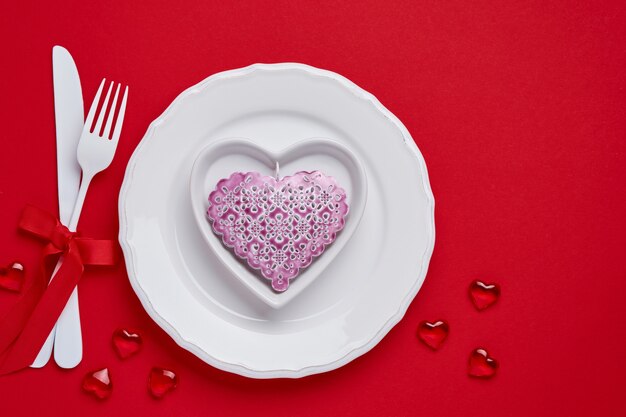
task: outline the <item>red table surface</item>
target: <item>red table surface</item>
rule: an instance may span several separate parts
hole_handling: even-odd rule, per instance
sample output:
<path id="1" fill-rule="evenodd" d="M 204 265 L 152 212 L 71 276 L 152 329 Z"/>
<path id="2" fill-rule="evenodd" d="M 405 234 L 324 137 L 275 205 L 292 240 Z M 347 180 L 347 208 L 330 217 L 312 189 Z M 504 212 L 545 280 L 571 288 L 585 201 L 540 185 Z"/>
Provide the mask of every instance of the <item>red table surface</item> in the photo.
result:
<path id="1" fill-rule="evenodd" d="M 103 76 L 130 84 L 130 96 L 124 130 L 113 165 L 93 181 L 79 228 L 86 236 L 117 238 L 117 198 L 127 162 L 149 125 L 182 90 L 217 72 L 260 62 L 301 62 L 340 73 L 378 97 L 408 128 L 425 157 L 436 202 L 436 244 L 426 281 L 402 321 L 373 350 L 339 370 L 298 380 L 253 380 L 216 370 L 177 346 L 145 313 L 129 284 L 123 263 L 113 269 L 90 269 L 79 286 L 85 350 L 83 362 L 74 370 L 62 370 L 53 365 L 0 378 L 0 416 L 270 415 L 275 416 L 359 415 L 506 416 L 623 416 L 626 412 L 626 199 L 623 191 L 626 184 L 626 13 L 623 1 L 564 1 L 455 1 L 347 2 L 247 1 L 230 4 L 207 1 L 154 2 L 150 5 L 126 1 L 84 2 L 4 2 L 0 16 L 0 36 L 4 39 L 0 107 L 2 117 L 0 167 L 0 264 L 20 259 L 31 272 L 37 267 L 40 244 L 16 232 L 17 217 L 27 202 L 57 212 L 51 49 L 56 43 L 67 47 L 76 60 L 88 104 Z M 111 349 L 111 334 L 118 325 L 140 328 L 145 340 L 143 352 L 122 362 Z M 178 389 L 159 402 L 146 393 L 147 374 L 154 364 L 174 369 L 181 379 Z M 468 301 L 467 286 L 475 278 L 501 283 L 502 298 L 494 307 L 479 314 Z M 109 366 L 114 386 L 112 397 L 103 403 L 81 392 L 81 380 L 87 371 Z M 443 319 L 450 321 L 450 336 L 439 352 L 430 351 L 415 338 L 418 321 Z M 492 381 L 473 380 L 466 375 L 468 354 L 482 345 L 502 364 Z M 0 314 L 18 298 L 0 290 Z"/>

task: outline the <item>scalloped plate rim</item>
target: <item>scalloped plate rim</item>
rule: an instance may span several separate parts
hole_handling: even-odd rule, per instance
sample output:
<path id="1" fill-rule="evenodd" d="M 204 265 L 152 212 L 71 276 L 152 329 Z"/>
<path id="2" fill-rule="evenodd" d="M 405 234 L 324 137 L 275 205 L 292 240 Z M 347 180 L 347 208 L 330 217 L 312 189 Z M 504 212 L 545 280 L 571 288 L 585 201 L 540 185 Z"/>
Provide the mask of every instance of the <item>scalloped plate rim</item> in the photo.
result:
<path id="1" fill-rule="evenodd" d="M 339 74 L 304 64 L 287 62 L 270 64 L 258 63 L 240 68 L 219 72 L 210 76 L 181 92 L 159 117 L 150 124 L 144 136 L 133 153 L 128 163 L 120 191 L 118 208 L 120 225 L 119 230 L 119 241 L 123 252 L 130 283 L 144 308 L 150 316 L 178 345 L 192 353 L 210 365 L 222 370 L 257 379 L 286 378 L 299 378 L 336 369 L 348 363 L 372 349 L 403 317 L 412 301 L 422 286 L 435 245 L 435 225 L 434 214 L 435 202 L 430 185 L 426 164 L 422 155 L 407 129 L 397 117 L 392 113 L 373 95 Z M 280 71 L 282 70 L 301 70 L 313 76 L 329 78 L 339 83 L 344 88 L 359 98 L 370 103 L 381 115 L 389 120 L 400 132 L 407 149 L 414 157 L 420 169 L 423 191 L 426 195 L 430 222 L 427 247 L 422 256 L 419 275 L 393 315 L 388 317 L 384 324 L 367 342 L 353 348 L 339 357 L 328 362 L 306 366 L 296 369 L 284 369 L 260 370 L 238 363 L 222 361 L 184 338 L 173 326 L 158 313 L 137 279 L 133 248 L 127 240 L 128 220 L 125 208 L 127 195 L 137 162 L 143 152 L 147 142 L 157 128 L 185 98 L 198 92 L 214 81 L 246 75 L 256 71 Z"/>

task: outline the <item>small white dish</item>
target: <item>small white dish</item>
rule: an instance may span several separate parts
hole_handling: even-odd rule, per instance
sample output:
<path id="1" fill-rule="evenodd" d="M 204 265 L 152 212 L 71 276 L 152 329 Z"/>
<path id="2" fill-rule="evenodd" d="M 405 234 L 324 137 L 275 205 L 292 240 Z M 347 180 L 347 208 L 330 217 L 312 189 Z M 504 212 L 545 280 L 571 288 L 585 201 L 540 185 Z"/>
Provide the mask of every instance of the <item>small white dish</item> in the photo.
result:
<path id="1" fill-rule="evenodd" d="M 178 344 L 217 368 L 255 378 L 298 377 L 336 369 L 373 348 L 402 317 L 424 281 L 434 244 L 434 204 L 424 160 L 404 125 L 371 95 L 338 74 L 299 64 L 256 64 L 248 67 L 216 74 L 183 92 L 150 126 L 128 165 L 119 199 L 120 237 L 130 282 L 147 312 Z M 192 166 L 203 148 L 227 137 L 248 137 L 263 149 L 276 153 L 305 138 L 328 137 L 341 144 L 359 159 L 367 175 L 367 199 L 360 222 L 340 252 L 295 299 L 277 310 L 258 298 L 235 277 L 208 245 L 196 220 L 189 192 Z M 319 157 L 300 161 L 304 169 L 319 166 Z"/>
<path id="2" fill-rule="evenodd" d="M 225 138 L 203 148 L 198 154 L 192 168 L 190 180 L 190 195 L 193 213 L 203 237 L 218 258 L 252 293 L 269 306 L 278 309 L 290 302 L 315 280 L 333 260 L 352 236 L 360 221 L 365 207 L 367 195 L 367 182 L 364 168 L 358 159 L 347 147 L 327 138 L 313 138 L 302 140 L 280 151 L 271 151 L 260 147 L 251 140 L 244 138 Z M 213 231 L 206 214 L 208 207 L 208 196 L 220 179 L 228 177 L 235 171 L 256 171 L 269 176 L 275 175 L 276 162 L 279 162 L 280 177 L 291 175 L 299 171 L 308 171 L 319 170 L 335 178 L 346 192 L 349 212 L 344 229 L 339 233 L 336 240 L 316 259 L 292 281 L 287 291 L 280 293 L 274 292 L 268 282 L 223 246 L 221 240 Z M 232 279 L 229 275 L 223 279 Z"/>

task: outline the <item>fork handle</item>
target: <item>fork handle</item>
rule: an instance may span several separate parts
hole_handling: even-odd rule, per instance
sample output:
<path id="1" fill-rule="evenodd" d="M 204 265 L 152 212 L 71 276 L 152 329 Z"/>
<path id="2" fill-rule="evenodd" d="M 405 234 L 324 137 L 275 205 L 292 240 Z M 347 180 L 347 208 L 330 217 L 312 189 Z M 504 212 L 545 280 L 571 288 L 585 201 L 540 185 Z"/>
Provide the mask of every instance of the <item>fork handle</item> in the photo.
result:
<path id="1" fill-rule="evenodd" d="M 83 350 L 82 337 L 79 309 L 78 292 L 76 287 L 73 291 L 66 305 L 57 322 L 54 343 L 54 358 L 59 367 L 66 369 L 70 369 L 76 367 L 82 359 Z"/>
<path id="2" fill-rule="evenodd" d="M 90 183 L 93 178 L 95 174 L 87 172 L 83 170 L 80 187 L 68 227 L 69 231 L 75 232 L 81 214 L 85 199 Z"/>
<path id="3" fill-rule="evenodd" d="M 56 324 L 56 329 L 54 343 L 54 354 L 55 362 L 62 368 L 68 369 L 76 367 L 82 359 L 83 348 L 77 287 L 75 288 L 70 297 Z M 79 191 L 70 222 L 67 228 L 72 232 L 76 231 L 77 226 L 85 199 L 87 191 L 94 174 L 83 171 L 83 174 Z"/>

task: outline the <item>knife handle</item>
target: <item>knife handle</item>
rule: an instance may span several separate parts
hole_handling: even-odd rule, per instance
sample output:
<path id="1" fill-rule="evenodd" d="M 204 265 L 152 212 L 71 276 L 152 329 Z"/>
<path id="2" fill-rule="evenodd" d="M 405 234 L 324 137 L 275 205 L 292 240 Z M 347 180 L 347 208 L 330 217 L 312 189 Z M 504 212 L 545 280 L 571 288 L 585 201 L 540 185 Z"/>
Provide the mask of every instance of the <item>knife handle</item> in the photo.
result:
<path id="1" fill-rule="evenodd" d="M 30 367 L 33 368 L 41 368 L 47 364 L 52 354 L 53 346 L 54 345 L 55 327 L 53 327 L 45 342 L 36 358 L 33 362 Z"/>

